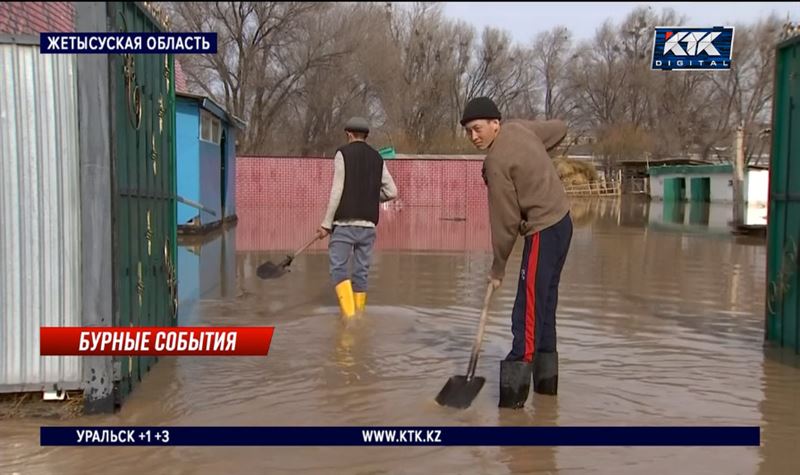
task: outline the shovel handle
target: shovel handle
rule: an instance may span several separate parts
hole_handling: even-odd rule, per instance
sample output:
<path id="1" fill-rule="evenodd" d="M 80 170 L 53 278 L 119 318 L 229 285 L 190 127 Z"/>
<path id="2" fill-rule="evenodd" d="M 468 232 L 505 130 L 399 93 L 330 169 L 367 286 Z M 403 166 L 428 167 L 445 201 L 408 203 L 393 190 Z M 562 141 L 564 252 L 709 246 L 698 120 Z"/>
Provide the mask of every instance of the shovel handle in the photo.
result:
<path id="1" fill-rule="evenodd" d="M 311 240 L 307 242 L 304 246 L 294 253 L 293 258 L 297 257 L 297 256 L 318 240 L 319 240 L 319 236 L 315 235 Z"/>
<path id="2" fill-rule="evenodd" d="M 488 311 L 494 289 L 494 285 L 490 282 L 487 289 L 480 319 L 478 330 L 471 354 L 467 375 L 467 379 L 468 381 L 473 379 L 476 368 L 484 331 L 486 323 L 488 319 Z"/>

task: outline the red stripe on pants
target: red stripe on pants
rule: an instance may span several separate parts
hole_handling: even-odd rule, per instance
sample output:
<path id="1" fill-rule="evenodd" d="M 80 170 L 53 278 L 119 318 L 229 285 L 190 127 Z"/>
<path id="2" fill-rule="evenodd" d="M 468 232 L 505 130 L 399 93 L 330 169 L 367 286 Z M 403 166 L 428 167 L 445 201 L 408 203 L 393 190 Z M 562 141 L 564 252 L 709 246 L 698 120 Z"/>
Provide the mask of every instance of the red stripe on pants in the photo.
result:
<path id="1" fill-rule="evenodd" d="M 527 265 L 526 286 L 525 334 L 525 346 L 524 361 L 528 362 L 532 361 L 535 348 L 535 332 L 536 314 L 535 310 L 536 306 L 535 298 L 536 294 L 536 279 L 540 239 L 539 241 L 540 233 L 536 232 L 532 237 L 531 249 Z"/>

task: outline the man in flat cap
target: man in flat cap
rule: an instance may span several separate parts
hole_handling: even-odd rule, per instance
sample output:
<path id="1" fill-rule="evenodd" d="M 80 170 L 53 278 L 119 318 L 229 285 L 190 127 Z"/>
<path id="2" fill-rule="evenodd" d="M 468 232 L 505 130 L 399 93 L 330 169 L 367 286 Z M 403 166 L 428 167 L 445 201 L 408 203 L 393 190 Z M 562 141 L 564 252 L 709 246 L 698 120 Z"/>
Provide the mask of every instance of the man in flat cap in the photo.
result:
<path id="1" fill-rule="evenodd" d="M 348 318 L 364 311 L 366 303 L 369 270 L 379 217 L 379 204 L 396 199 L 397 189 L 380 153 L 365 142 L 370 132 L 366 118 L 354 117 L 347 121 L 344 128 L 348 144 L 337 149 L 334 159 L 334 175 L 327 212 L 317 232 L 320 238 L 330 235 L 329 254 L 331 279 L 336 291 L 342 315 Z M 351 275 L 349 267 L 352 254 L 353 270 Z"/>
<path id="2" fill-rule="evenodd" d="M 461 123 L 474 147 L 487 152 L 483 165 L 483 176 L 488 189 L 488 201 L 494 258 L 489 278 L 496 290 L 500 286 L 504 276 L 507 261 L 519 236 L 524 236 L 524 246 L 516 297 L 512 312 L 512 348 L 500 367 L 500 407 L 519 408 L 526 402 L 532 377 L 535 393 L 556 395 L 558 382 L 558 358 L 556 342 L 556 311 L 560 278 L 571 242 L 573 227 L 569 212 L 570 204 L 562 183 L 548 153 L 562 141 L 567 131 L 566 124 L 558 120 L 539 121 L 513 120 L 502 121 L 501 112 L 489 97 L 477 97 L 466 104 Z"/>

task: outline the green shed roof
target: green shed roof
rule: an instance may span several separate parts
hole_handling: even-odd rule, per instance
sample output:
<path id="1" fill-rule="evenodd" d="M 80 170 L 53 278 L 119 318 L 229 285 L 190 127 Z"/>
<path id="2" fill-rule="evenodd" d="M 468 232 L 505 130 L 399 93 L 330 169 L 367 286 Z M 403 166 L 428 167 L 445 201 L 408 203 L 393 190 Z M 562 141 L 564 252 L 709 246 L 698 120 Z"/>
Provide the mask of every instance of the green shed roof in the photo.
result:
<path id="1" fill-rule="evenodd" d="M 710 164 L 708 165 L 670 165 L 654 167 L 650 167 L 648 170 L 648 174 L 652 176 L 665 175 L 698 175 L 721 174 L 733 173 L 733 166 L 730 164 Z"/>

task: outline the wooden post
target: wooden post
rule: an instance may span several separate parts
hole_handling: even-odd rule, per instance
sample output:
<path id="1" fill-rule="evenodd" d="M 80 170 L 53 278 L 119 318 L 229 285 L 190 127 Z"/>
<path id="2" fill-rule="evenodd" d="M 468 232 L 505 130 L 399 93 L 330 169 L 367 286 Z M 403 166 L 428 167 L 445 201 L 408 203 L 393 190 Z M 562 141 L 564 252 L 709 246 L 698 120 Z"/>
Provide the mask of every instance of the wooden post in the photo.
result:
<path id="1" fill-rule="evenodd" d="M 743 224 L 743 193 L 744 161 L 744 128 L 742 122 L 737 129 L 736 135 L 735 154 L 735 159 L 733 169 L 733 226 L 737 227 Z"/>

